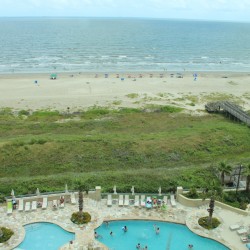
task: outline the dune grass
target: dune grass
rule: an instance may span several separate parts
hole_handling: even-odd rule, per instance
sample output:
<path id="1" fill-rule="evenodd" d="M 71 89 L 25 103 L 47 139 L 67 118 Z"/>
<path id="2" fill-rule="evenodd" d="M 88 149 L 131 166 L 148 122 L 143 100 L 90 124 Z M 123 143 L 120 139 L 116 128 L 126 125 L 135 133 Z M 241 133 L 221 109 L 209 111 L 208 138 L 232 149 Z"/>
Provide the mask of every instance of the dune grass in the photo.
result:
<path id="1" fill-rule="evenodd" d="M 129 191 L 133 184 L 137 192 L 157 192 L 160 185 L 163 192 L 175 189 L 179 184 L 185 188 L 192 187 L 202 187 L 209 180 L 218 180 L 209 168 L 223 160 L 233 164 L 249 162 L 250 142 L 249 127 L 238 123 L 234 123 L 219 115 L 210 115 L 199 117 L 195 117 L 182 113 L 180 109 L 168 106 L 163 106 L 150 112 L 131 108 L 122 108 L 118 110 L 110 110 L 104 107 L 93 107 L 86 111 L 73 114 L 61 114 L 56 111 L 38 111 L 31 114 L 23 111 L 20 115 L 12 113 L 10 109 L 0 113 L 0 193 L 6 195 L 10 194 L 11 189 L 15 189 L 16 194 L 34 193 L 37 187 L 41 192 L 48 191 L 62 190 L 67 182 L 70 189 L 74 189 L 74 181 L 79 178 L 93 188 L 97 185 L 101 185 L 104 191 L 111 191 L 113 186 L 117 185 L 118 192 Z"/>

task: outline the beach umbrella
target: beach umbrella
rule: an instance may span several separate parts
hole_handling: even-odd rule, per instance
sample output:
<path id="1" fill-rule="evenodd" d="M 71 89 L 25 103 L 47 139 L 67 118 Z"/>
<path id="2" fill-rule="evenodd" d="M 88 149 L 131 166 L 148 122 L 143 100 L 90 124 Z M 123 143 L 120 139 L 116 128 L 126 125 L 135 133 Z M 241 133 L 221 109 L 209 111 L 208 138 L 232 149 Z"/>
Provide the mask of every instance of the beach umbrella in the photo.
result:
<path id="1" fill-rule="evenodd" d="M 38 187 L 36 190 L 36 195 L 39 196 L 40 196 L 40 191 Z"/>
<path id="2" fill-rule="evenodd" d="M 134 195 L 134 187 L 133 185 L 131 189 L 132 195 Z"/>
<path id="3" fill-rule="evenodd" d="M 68 193 L 68 186 L 69 185 L 65 184 L 65 193 Z"/>
<path id="4" fill-rule="evenodd" d="M 161 194 L 161 187 L 159 187 L 158 192 L 160 196 Z"/>
<path id="5" fill-rule="evenodd" d="M 14 198 L 15 194 L 13 189 L 12 188 L 11 195 L 12 196 L 13 196 Z"/>
<path id="6" fill-rule="evenodd" d="M 113 189 L 115 195 L 116 193 L 117 195 L 116 188 L 116 184 Z"/>
<path id="7" fill-rule="evenodd" d="M 50 79 L 54 80 L 57 79 L 57 74 L 53 73 L 50 75 Z"/>

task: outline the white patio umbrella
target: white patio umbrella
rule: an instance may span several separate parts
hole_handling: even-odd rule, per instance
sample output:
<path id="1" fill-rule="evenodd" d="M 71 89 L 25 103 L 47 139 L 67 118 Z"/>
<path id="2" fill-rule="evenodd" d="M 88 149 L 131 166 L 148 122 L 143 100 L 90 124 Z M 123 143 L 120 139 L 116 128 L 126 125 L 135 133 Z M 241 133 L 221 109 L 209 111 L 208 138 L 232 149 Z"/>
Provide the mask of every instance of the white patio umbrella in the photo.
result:
<path id="1" fill-rule="evenodd" d="M 116 188 L 116 184 L 113 189 L 115 195 L 116 193 L 117 195 Z"/>
<path id="2" fill-rule="evenodd" d="M 159 187 L 158 192 L 160 196 L 161 194 L 161 187 Z"/>
<path id="3" fill-rule="evenodd" d="M 40 191 L 38 187 L 36 190 L 36 195 L 39 196 L 40 196 Z"/>
<path id="4" fill-rule="evenodd" d="M 12 188 L 11 195 L 12 196 L 13 196 L 14 198 L 15 194 L 13 189 Z"/>
<path id="5" fill-rule="evenodd" d="M 134 190 L 135 192 L 134 187 L 133 185 L 131 189 L 132 195 L 134 195 Z"/>
<path id="6" fill-rule="evenodd" d="M 65 184 L 65 193 L 68 193 L 68 186 L 69 185 Z"/>

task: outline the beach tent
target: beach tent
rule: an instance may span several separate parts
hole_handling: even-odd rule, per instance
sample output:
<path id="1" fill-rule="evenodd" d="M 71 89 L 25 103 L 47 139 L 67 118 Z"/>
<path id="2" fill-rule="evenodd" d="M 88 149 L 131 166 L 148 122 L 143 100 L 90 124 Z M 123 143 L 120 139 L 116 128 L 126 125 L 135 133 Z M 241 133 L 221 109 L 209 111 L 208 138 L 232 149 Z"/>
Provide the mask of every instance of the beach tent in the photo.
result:
<path id="1" fill-rule="evenodd" d="M 54 80 L 57 79 L 57 74 L 54 73 L 50 75 L 50 79 Z"/>

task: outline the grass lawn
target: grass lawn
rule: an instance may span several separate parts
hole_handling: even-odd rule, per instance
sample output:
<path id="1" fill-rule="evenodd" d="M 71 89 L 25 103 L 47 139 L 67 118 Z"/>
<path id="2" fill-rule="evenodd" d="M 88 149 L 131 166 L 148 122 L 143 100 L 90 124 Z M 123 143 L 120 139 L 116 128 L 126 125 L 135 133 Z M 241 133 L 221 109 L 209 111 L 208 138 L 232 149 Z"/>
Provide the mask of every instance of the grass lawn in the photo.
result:
<path id="1" fill-rule="evenodd" d="M 42 191 L 63 190 L 66 183 L 72 190 L 76 179 L 80 179 L 92 188 L 100 184 L 104 191 L 111 191 L 113 186 L 117 184 L 117 192 L 129 191 L 134 184 L 136 192 L 157 192 L 160 185 L 163 192 L 173 189 L 180 184 L 185 188 L 192 187 L 201 187 L 209 180 L 217 179 L 209 167 L 216 165 L 222 160 L 232 164 L 245 163 L 250 163 L 250 131 L 248 127 L 242 124 L 233 122 L 219 115 L 191 116 L 184 113 L 178 108 L 169 107 L 161 108 L 153 112 L 144 112 L 140 110 L 132 109 L 109 110 L 105 108 L 93 107 L 87 111 L 74 114 L 61 114 L 55 111 L 38 111 L 31 114 L 26 111 L 21 111 L 19 115 L 13 115 L 9 109 L 0 110 L 0 193 L 8 196 L 13 188 L 16 194 L 35 193 L 36 187 Z"/>

